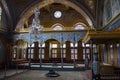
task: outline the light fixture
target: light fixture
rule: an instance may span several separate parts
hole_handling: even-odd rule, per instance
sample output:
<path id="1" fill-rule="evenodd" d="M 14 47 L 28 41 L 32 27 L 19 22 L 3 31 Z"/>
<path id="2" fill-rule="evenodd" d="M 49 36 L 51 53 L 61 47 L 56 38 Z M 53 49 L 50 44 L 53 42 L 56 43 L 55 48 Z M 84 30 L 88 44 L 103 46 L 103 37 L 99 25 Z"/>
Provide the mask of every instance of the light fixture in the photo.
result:
<path id="1" fill-rule="evenodd" d="M 40 31 L 41 33 L 43 31 L 43 27 L 40 23 L 39 16 L 40 14 L 40 10 L 37 8 L 35 8 L 34 12 L 34 16 L 31 27 L 30 26 L 30 31 L 29 32 L 31 37 L 31 34 L 35 36 L 34 37 L 35 40 L 39 39 Z"/>

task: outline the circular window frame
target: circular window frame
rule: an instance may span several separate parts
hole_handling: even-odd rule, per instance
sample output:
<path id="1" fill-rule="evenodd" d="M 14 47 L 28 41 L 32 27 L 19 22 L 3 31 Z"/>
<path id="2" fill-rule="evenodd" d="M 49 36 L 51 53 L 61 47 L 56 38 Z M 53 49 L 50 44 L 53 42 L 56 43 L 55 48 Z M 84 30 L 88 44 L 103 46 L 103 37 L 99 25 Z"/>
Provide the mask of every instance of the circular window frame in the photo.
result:
<path id="1" fill-rule="evenodd" d="M 54 12 L 54 17 L 58 19 L 62 17 L 62 12 L 59 10 L 58 10 Z"/>

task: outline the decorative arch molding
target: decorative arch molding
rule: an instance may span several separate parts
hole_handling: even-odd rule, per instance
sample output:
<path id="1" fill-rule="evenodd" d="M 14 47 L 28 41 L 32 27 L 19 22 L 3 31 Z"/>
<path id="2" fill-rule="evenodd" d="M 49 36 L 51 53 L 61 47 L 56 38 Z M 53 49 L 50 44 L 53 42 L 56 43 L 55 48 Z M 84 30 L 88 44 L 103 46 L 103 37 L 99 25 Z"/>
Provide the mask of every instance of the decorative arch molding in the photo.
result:
<path id="1" fill-rule="evenodd" d="M 57 40 L 52 38 L 53 39 L 49 39 L 44 42 L 49 42 L 54 41 L 58 43 L 61 43 Z"/>
<path id="2" fill-rule="evenodd" d="M 83 16 L 84 16 L 89 25 L 91 29 L 94 29 L 92 21 L 90 18 L 80 7 L 68 0 L 43 0 L 43 1 L 30 6 L 29 8 L 24 10 L 22 14 L 20 16 L 21 18 L 16 26 L 16 28 L 17 28 L 21 27 L 26 20 L 34 13 L 34 9 L 37 8 L 35 7 L 42 8 L 53 3 L 58 3 L 69 6 L 70 7 L 74 9 L 78 12 Z"/>
<path id="3" fill-rule="evenodd" d="M 64 30 L 64 26 L 62 24 L 58 23 L 57 23 L 53 25 L 52 24 L 51 30 L 55 30 L 57 31 L 62 30 Z M 61 28 L 57 30 L 55 29 L 55 27 L 56 28 Z M 57 27 L 57 26 L 58 26 L 59 27 Z"/>
<path id="4" fill-rule="evenodd" d="M 77 26 L 82 25 L 80 26 L 84 28 L 80 30 L 85 30 L 88 29 L 87 25 L 81 22 L 79 22 L 73 25 L 74 26 L 74 30 Z M 77 29 L 79 30 L 81 29 Z"/>
<path id="5" fill-rule="evenodd" d="M 1 7 L 5 12 L 6 13 L 9 20 L 8 20 L 10 23 L 12 27 L 12 17 L 10 13 L 10 11 L 6 2 L 6 0 L 0 0 L 1 6 Z M 5 5 L 2 5 L 3 4 Z"/>
<path id="6" fill-rule="evenodd" d="M 23 44 L 27 42 L 25 39 L 19 39 L 15 41 L 15 45 L 16 44 L 22 43 Z"/>

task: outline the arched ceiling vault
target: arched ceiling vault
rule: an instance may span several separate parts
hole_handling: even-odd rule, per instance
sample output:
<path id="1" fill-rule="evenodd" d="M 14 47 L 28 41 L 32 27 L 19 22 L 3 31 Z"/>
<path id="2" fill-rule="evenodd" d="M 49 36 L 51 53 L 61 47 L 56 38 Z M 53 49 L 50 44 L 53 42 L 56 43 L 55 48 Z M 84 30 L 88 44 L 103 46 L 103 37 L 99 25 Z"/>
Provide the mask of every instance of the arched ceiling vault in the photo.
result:
<path id="1" fill-rule="evenodd" d="M 20 19 L 17 24 L 16 27 L 16 28 L 20 28 L 29 17 L 33 15 L 34 11 L 35 8 L 38 7 L 40 9 L 49 5 L 55 3 L 63 4 L 64 5 L 72 8 L 78 12 L 85 18 L 89 25 L 89 29 L 94 29 L 93 23 L 89 16 L 79 7 L 70 1 L 68 0 L 44 0 L 41 2 L 37 3 L 33 5 L 32 3 L 30 7 L 29 5 L 29 8 L 25 9 L 21 15 L 20 14 Z"/>
<path id="2" fill-rule="evenodd" d="M 0 5 L 5 12 L 5 13 L 7 16 L 9 21 L 8 24 L 12 26 L 8 28 L 10 29 L 8 30 L 12 30 L 13 28 L 12 19 L 11 12 L 10 14 L 9 8 L 5 0 L 0 0 Z M 6 27 L 8 27 L 7 25 Z"/>

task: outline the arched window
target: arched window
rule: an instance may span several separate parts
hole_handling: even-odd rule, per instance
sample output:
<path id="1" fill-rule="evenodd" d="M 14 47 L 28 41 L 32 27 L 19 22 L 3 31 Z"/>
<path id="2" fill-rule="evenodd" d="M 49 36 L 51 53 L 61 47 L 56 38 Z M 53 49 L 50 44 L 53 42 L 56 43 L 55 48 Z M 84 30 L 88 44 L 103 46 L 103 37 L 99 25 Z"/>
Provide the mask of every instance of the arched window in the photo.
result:
<path id="1" fill-rule="evenodd" d="M 58 23 L 57 23 L 52 26 L 52 30 L 57 30 L 55 31 L 59 30 L 57 31 L 62 30 L 63 30 L 63 25 Z"/>
<path id="2" fill-rule="evenodd" d="M 62 14 L 62 12 L 60 11 L 55 11 L 54 13 L 54 17 L 57 18 L 61 18 Z"/>
<path id="3" fill-rule="evenodd" d="M 77 30 L 85 30 L 86 28 L 85 29 L 86 25 L 83 23 L 77 23 L 74 25 L 74 29 Z"/>

